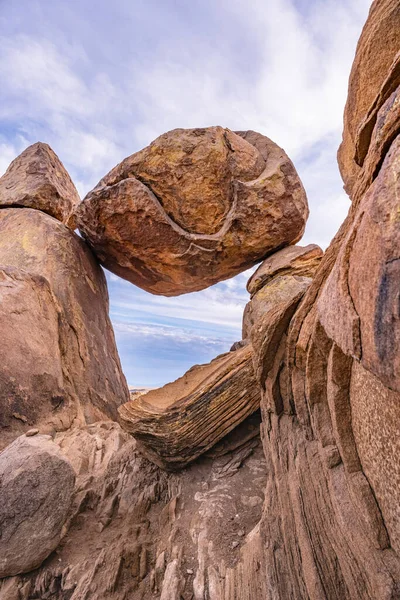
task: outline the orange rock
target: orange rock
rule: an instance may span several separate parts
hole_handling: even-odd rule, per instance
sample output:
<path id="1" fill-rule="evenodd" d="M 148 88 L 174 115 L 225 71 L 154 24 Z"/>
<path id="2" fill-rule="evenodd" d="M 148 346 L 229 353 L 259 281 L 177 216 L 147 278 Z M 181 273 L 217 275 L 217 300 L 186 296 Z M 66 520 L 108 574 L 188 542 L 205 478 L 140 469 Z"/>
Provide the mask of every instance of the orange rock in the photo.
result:
<path id="1" fill-rule="evenodd" d="M 234 133 L 220 127 L 188 130 L 177 129 L 160 136 L 150 146 L 126 159 L 111 171 L 79 205 L 76 214 L 80 229 L 104 266 L 124 278 L 152 293 L 171 296 L 203 289 L 219 281 L 233 276 L 251 266 L 277 248 L 295 243 L 302 235 L 308 214 L 306 195 L 292 163 L 283 151 L 268 138 L 251 131 Z"/>
<path id="2" fill-rule="evenodd" d="M 2 343 L 0 347 L 0 446 L 13 439 L 18 434 L 37 426 L 41 432 L 66 429 L 70 426 L 101 419 L 117 417 L 117 406 L 129 398 L 129 392 L 121 369 L 112 328 L 108 315 L 108 295 L 104 274 L 84 242 L 60 222 L 40 211 L 20 208 L 8 209 L 0 209 L 0 264 L 8 266 L 0 268 L 0 329 L 2 333 Z"/>
<path id="3" fill-rule="evenodd" d="M 357 47 L 355 59 L 350 73 L 348 96 L 344 114 L 344 120 L 343 141 L 339 149 L 338 156 L 339 165 L 346 189 L 350 197 L 354 196 L 357 179 L 367 150 L 372 129 L 375 123 L 376 112 L 387 98 L 387 92 L 391 93 L 400 84 L 398 68 L 393 70 L 400 48 L 400 13 L 398 0 L 375 0 L 372 4 L 369 17 L 364 27 Z"/>
<path id="4" fill-rule="evenodd" d="M 78 193 L 70 177 L 58 157 L 48 145 L 38 142 L 28 147 L 11 163 L 6 172 L 0 179 L 0 207 L 25 207 L 40 210 L 50 215 L 74 229 L 75 227 L 72 212 L 80 201 Z"/>

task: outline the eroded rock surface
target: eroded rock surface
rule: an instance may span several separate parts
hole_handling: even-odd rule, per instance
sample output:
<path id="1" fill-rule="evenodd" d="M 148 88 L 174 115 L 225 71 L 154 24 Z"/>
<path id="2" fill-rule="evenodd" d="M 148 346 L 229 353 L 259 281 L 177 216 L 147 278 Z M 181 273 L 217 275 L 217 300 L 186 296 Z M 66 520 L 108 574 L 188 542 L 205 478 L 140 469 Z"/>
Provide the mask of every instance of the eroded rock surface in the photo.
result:
<path id="1" fill-rule="evenodd" d="M 2 338 L 0 350 L 0 389 L 1 415 L 0 445 L 4 446 L 19 434 L 34 426 L 41 425 L 41 433 L 66 429 L 72 425 L 109 417 L 117 419 L 117 407 L 130 397 L 121 369 L 112 328 L 108 315 L 108 296 L 104 274 L 84 242 L 61 223 L 41 211 L 21 208 L 4 209 L 0 209 L 0 264 L 8 267 L 0 267 L 0 323 Z"/>
<path id="2" fill-rule="evenodd" d="M 181 468 L 213 446 L 246 418 L 259 408 L 260 396 L 259 388 L 255 380 L 252 359 L 252 350 L 249 344 L 241 348 L 218 357 L 208 364 L 193 366 L 185 375 L 174 382 L 140 396 L 118 408 L 122 426 L 136 437 L 144 454 L 157 464 L 168 469 Z"/>
<path id="3" fill-rule="evenodd" d="M 297 276 L 312 277 L 320 263 L 323 253 L 320 247 L 314 244 L 303 247 L 295 245 L 288 247 L 276 252 L 262 262 L 247 283 L 247 289 L 251 296 L 252 296 L 273 279 L 278 276 L 284 276 L 288 274 L 292 276 Z"/>
<path id="4" fill-rule="evenodd" d="M 54 217 L 74 229 L 75 225 L 72 213 L 80 201 L 78 193 L 70 177 L 58 157 L 48 145 L 38 142 L 28 147 L 11 163 L 6 172 L 0 179 L 0 207 L 24 207 L 40 210 Z"/>
<path id="5" fill-rule="evenodd" d="M 339 164 L 346 189 L 351 197 L 355 197 L 360 182 L 361 170 L 367 154 L 371 150 L 370 146 L 371 134 L 377 122 L 377 113 L 383 104 L 400 83 L 400 66 L 399 62 L 400 40 L 400 12 L 398 0 L 375 0 L 372 4 L 369 17 L 364 27 L 358 43 L 355 58 L 350 75 L 348 95 L 344 116 L 343 140 L 338 155 Z"/>
<path id="6" fill-rule="evenodd" d="M 94 597 L 113 600 L 164 598 L 168 600 L 185 600 L 209 597 L 215 599 L 223 598 L 221 586 L 227 570 L 237 563 L 242 548 L 261 516 L 266 478 L 265 462 L 259 436 L 260 416 L 256 413 L 245 421 L 208 455 L 204 456 L 178 474 L 167 473 L 147 460 L 136 448 L 136 441 L 115 423 L 105 422 L 57 434 L 55 440 L 61 452 L 76 470 L 77 476 L 73 502 L 66 525 L 66 533 L 57 549 L 39 569 L 28 574 L 0 580 L 0 600 L 25 599 L 88 600 Z"/>
<path id="7" fill-rule="evenodd" d="M 59 544 L 63 527 L 72 503 L 75 480 L 75 474 L 71 465 L 61 453 L 58 446 L 51 440 L 50 436 L 37 435 L 33 437 L 20 436 L 0 454 L 0 578 L 17 575 L 37 568 Z"/>
<path id="8" fill-rule="evenodd" d="M 358 49 L 351 77 L 341 161 L 349 143 L 355 150 L 356 140 L 349 141 L 349 127 L 355 132 L 364 119 L 369 119 L 371 105 L 377 109 L 368 144 L 363 147 L 363 162 L 354 170 L 350 163 L 341 168 L 353 201 L 349 214 L 324 256 L 314 278 L 291 320 L 280 364 L 285 373 L 274 390 L 281 399 L 279 406 L 261 400 L 263 441 L 268 473 L 265 508 L 259 527 L 241 552 L 241 560 L 225 577 L 225 598 L 308 599 L 392 599 L 400 597 L 399 525 L 398 502 L 399 461 L 393 457 L 399 452 L 398 407 L 400 401 L 398 372 L 399 326 L 398 293 L 400 244 L 399 235 L 399 212 L 400 148 L 395 126 L 399 124 L 398 103 L 398 81 L 393 59 L 400 48 L 398 19 L 400 15 L 398 3 L 382 0 L 374 3 Z"/>
<path id="9" fill-rule="evenodd" d="M 302 235 L 308 214 L 306 195 L 293 165 L 283 150 L 266 137 L 251 131 L 234 133 L 220 127 L 188 130 L 177 129 L 160 136 L 150 146 L 126 159 L 106 175 L 77 208 L 77 217 L 80 229 L 102 263 L 113 272 L 152 293 L 173 296 L 202 289 L 245 270 L 276 249 L 296 242 Z"/>

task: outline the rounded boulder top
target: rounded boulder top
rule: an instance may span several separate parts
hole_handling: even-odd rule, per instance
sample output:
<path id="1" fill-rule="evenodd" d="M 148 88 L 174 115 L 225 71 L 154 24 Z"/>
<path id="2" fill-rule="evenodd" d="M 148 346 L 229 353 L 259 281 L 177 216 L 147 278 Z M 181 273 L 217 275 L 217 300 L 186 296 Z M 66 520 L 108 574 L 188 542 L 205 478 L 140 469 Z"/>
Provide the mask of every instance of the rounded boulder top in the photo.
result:
<path id="1" fill-rule="evenodd" d="M 147 147 L 127 158 L 106 175 L 77 207 L 76 218 L 81 232 L 103 265 L 111 271 L 151 293 L 172 296 L 200 290 L 237 274 L 255 264 L 275 250 L 297 242 L 302 236 L 308 214 L 307 198 L 294 166 L 283 150 L 268 138 L 253 131 L 235 132 L 219 127 L 192 129 L 177 129 L 161 135 Z"/>

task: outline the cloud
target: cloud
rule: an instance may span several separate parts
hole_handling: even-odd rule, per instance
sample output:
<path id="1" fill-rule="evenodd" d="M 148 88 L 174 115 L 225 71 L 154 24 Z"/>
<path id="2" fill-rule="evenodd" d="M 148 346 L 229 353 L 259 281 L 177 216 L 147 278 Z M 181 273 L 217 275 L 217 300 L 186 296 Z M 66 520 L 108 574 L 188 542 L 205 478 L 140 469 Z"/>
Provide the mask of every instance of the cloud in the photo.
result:
<path id="1" fill-rule="evenodd" d="M 341 139 L 342 117 L 347 91 L 347 82 L 357 41 L 371 0 L 254 0 L 250 3 L 244 0 L 146 0 L 72 0 L 63 4 L 38 0 L 0 1 L 0 71 L 2 101 L 0 107 L 0 175 L 23 148 L 39 139 L 50 144 L 65 164 L 83 197 L 119 160 L 143 147 L 160 134 L 176 127 L 193 127 L 219 124 L 234 129 L 255 129 L 277 141 L 293 160 L 308 192 L 311 214 L 303 241 L 326 247 L 346 215 L 349 205 L 336 164 L 336 151 Z M 124 368 L 132 384 L 161 384 L 191 365 L 189 361 L 207 360 L 240 336 L 242 313 L 248 297 L 245 287 L 249 272 L 201 292 L 176 298 L 163 298 L 149 295 L 109 274 L 110 306 Z"/>

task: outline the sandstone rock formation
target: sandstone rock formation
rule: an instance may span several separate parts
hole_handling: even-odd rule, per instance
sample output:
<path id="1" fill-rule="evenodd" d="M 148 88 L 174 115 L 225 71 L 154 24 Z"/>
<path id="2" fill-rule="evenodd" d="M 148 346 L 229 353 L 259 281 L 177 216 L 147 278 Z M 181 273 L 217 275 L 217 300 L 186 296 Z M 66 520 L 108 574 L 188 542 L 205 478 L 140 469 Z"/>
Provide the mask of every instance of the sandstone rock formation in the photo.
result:
<path id="1" fill-rule="evenodd" d="M 64 456 L 73 466 L 77 474 L 73 504 L 65 527 L 67 531 L 57 549 L 37 571 L 0 580 L 0 600 L 24 599 L 87 600 L 94 598 L 118 600 L 131 599 L 151 600 L 155 598 L 174 600 L 205 597 L 212 581 L 211 600 L 223 598 L 220 594 L 220 569 L 232 568 L 239 559 L 241 550 L 261 516 L 266 478 L 265 462 L 259 436 L 260 416 L 256 412 L 217 445 L 210 456 L 205 455 L 179 473 L 167 473 L 147 460 L 136 448 L 136 441 L 115 423 L 103 422 L 57 434 L 55 440 Z"/>
<path id="2" fill-rule="evenodd" d="M 90 251 L 79 237 L 58 221 L 38 210 L 18 208 L 4 209 L 0 209 L 0 265 L 8 265 L 0 267 L 0 328 L 2 336 L 0 351 L 0 396 L 1 400 L 0 423 L 0 448 L 30 427 L 41 424 L 41 432 L 66 429 L 72 425 L 109 417 L 117 419 L 117 406 L 129 399 L 129 392 L 120 365 L 111 324 L 108 315 L 108 296 L 105 277 Z"/>
<path id="3" fill-rule="evenodd" d="M 251 296 L 252 296 L 273 279 L 278 276 L 284 276 L 288 274 L 292 276 L 300 276 L 311 277 L 314 275 L 323 255 L 322 250 L 315 243 L 304 247 L 300 246 L 291 246 L 276 252 L 262 262 L 247 283 L 247 289 Z"/>
<path id="4" fill-rule="evenodd" d="M 105 176 L 79 206 L 76 213 L 80 230 L 97 255 L 101 263 L 116 274 L 153 293 L 171 296 L 202 289 L 245 270 L 276 249 L 296 242 L 302 235 L 308 214 L 306 195 L 292 163 L 283 151 L 268 138 L 252 131 L 234 133 L 220 127 L 188 130 L 177 129 L 160 136 L 150 146 L 126 159 Z"/>
<path id="5" fill-rule="evenodd" d="M 377 121 L 377 112 L 384 102 L 398 86 L 400 82 L 399 58 L 400 44 L 400 12 L 397 0 L 375 0 L 372 4 L 369 17 L 363 29 L 358 45 L 350 77 L 348 95 L 344 116 L 343 142 L 338 153 L 339 165 L 345 185 L 346 190 L 351 197 L 355 196 L 356 188 L 360 180 L 362 167 L 368 151 L 371 135 Z"/>
<path id="6" fill-rule="evenodd" d="M 64 524 L 71 506 L 75 480 L 75 474 L 71 465 L 62 455 L 58 446 L 51 441 L 50 436 L 38 435 L 34 437 L 20 436 L 0 454 L 0 578 L 17 575 L 37 568 L 57 546 L 60 540 Z"/>
<path id="7" fill-rule="evenodd" d="M 140 396 L 118 408 L 123 427 L 135 436 L 143 453 L 158 465 L 167 469 L 174 469 L 184 466 L 213 446 L 246 418 L 259 408 L 260 393 L 254 377 L 251 346 L 247 345 L 242 348 L 218 357 L 208 364 L 192 367 L 185 375 L 174 382 Z"/>
<path id="8" fill-rule="evenodd" d="M 343 176 L 352 201 L 349 214 L 322 259 L 318 247 L 286 248 L 269 257 L 248 282 L 251 299 L 244 319 L 244 341 L 208 365 L 193 368 L 182 379 L 120 407 L 124 425 L 134 430 L 139 442 L 110 420 L 55 433 L 54 441 L 77 473 L 72 505 L 63 528 L 65 534 L 57 548 L 37 570 L 0 580 L 0 600 L 88 600 L 95 597 L 113 600 L 295 600 L 397 600 L 400 596 L 400 367 L 399 358 L 400 328 L 399 295 L 400 267 L 400 109 L 397 53 L 400 49 L 399 7 L 391 0 L 375 0 L 361 38 L 350 80 L 343 145 L 340 153 Z M 29 268 L 43 255 L 41 241 L 30 235 L 25 214 L 45 239 L 51 217 L 26 209 L 0 210 L 0 230 L 15 232 L 4 245 L 0 234 L 1 292 L 8 298 L 10 324 L 26 333 L 25 297 L 35 318 L 30 353 L 37 354 L 40 372 L 53 351 L 39 351 L 41 339 L 54 340 L 54 315 L 68 309 L 55 270 L 43 259 L 38 270 Z M 180 204 L 162 188 L 182 158 L 175 153 L 164 181 L 158 182 L 174 221 L 193 218 L 191 207 Z M 57 222 L 58 244 L 49 250 L 71 279 L 69 255 L 63 248 L 65 227 Z M 157 144 L 150 168 L 141 154 L 140 166 L 150 178 L 162 165 Z M 223 196 L 206 195 L 216 219 L 223 218 Z M 73 255 L 93 259 L 82 241 L 69 232 L 68 242 L 83 247 Z M 257 169 L 258 155 L 241 148 L 236 169 L 245 151 L 247 167 Z M 261 399 L 261 429 L 259 410 L 242 420 L 250 399 Z M 114 184 L 106 184 L 92 194 L 112 198 Z M 179 472 L 169 473 L 154 464 L 184 466 Z M 115 186 L 138 180 L 127 171 Z M 192 150 L 203 160 L 205 150 L 201 143 Z M 182 170 L 184 185 L 197 186 Z M 242 393 L 251 379 L 251 395 Z M 5 317 L 1 330 L 10 334 Z M 22 346 L 14 352 L 21 362 Z M 59 372 L 52 362 L 51 378 Z M 121 234 L 121 219 L 113 222 Z M 256 374 L 249 378 L 254 363 Z M 5 350 L 2 363 L 8 365 Z"/>
<path id="9" fill-rule="evenodd" d="M 28 147 L 11 163 L 6 172 L 0 179 L 0 207 L 26 207 L 40 210 L 54 217 L 74 229 L 75 223 L 73 216 L 73 212 L 80 200 L 78 193 L 70 177 L 58 157 L 48 145 L 38 142 Z"/>

